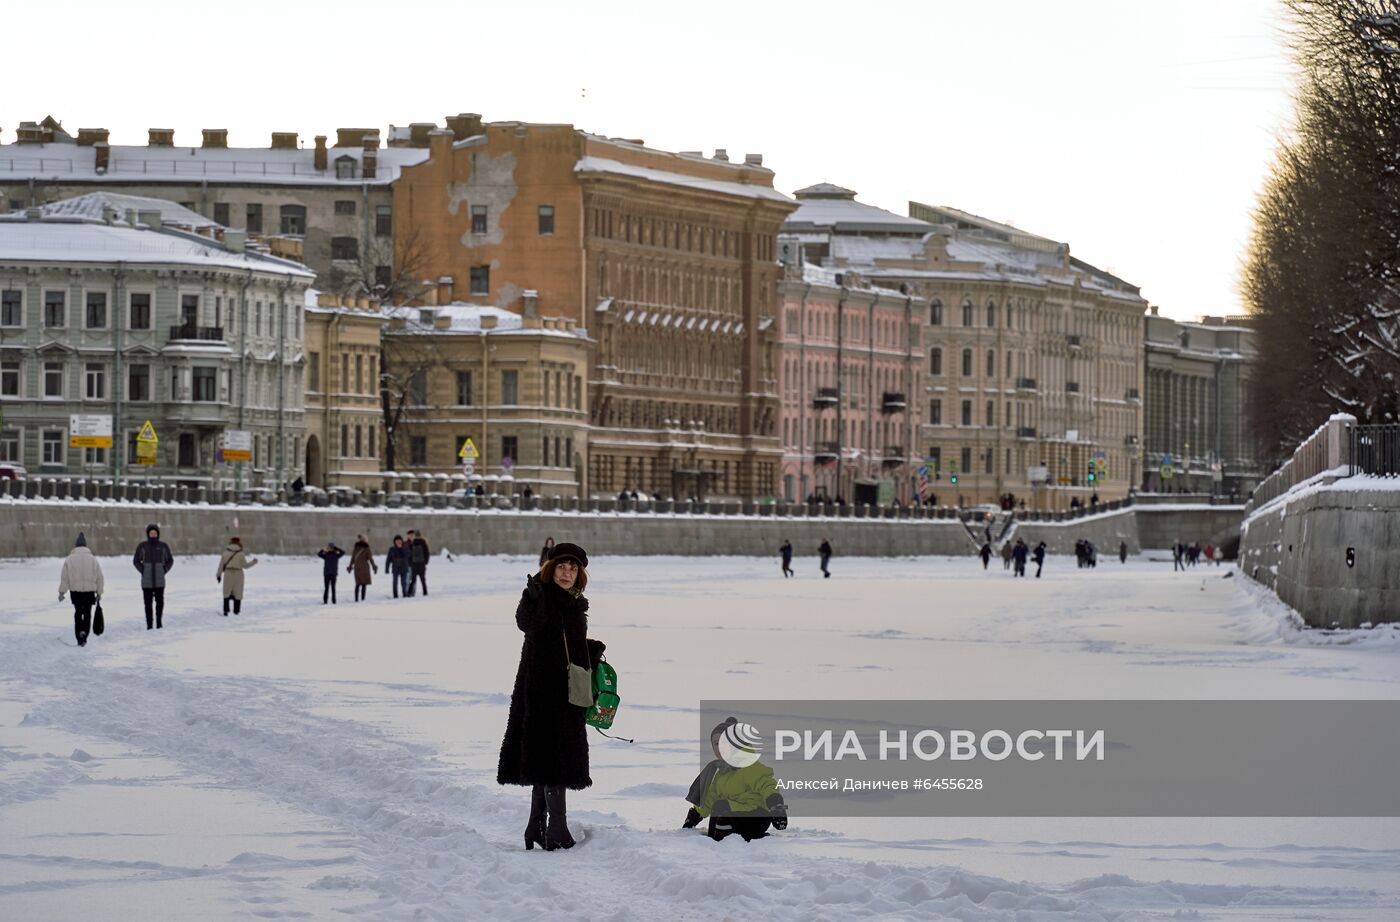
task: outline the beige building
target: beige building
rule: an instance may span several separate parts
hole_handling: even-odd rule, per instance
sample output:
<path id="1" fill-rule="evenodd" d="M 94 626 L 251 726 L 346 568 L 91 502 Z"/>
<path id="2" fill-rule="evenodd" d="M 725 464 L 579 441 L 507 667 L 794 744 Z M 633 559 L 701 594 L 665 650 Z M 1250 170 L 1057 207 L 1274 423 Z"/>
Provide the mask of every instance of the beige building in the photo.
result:
<path id="1" fill-rule="evenodd" d="M 317 298 L 309 298 L 305 313 L 305 406 L 306 436 L 304 480 L 308 485 L 324 488 L 348 486 L 363 490 L 381 489 L 383 480 L 380 458 L 384 441 L 382 405 L 379 392 L 379 375 L 382 317 L 378 303 L 365 299 L 322 294 Z"/>
<path id="2" fill-rule="evenodd" d="M 1064 509 L 1073 500 L 1122 498 L 1141 477 L 1143 315 L 1147 306 L 1137 288 L 1069 255 L 1069 246 L 954 209 L 911 204 L 909 218 L 856 202 L 853 191 L 826 184 L 797 192 L 800 206 L 784 227 L 783 256 L 788 263 L 800 260 L 840 273 L 853 271 L 876 285 L 913 295 L 921 313 L 924 409 L 920 448 L 940 505 L 996 502 L 1007 493 L 1041 508 Z"/>
<path id="3" fill-rule="evenodd" d="M 527 485 L 539 496 L 587 496 L 589 415 L 587 377 L 591 340 L 572 318 L 538 316 L 534 292 L 523 294 L 523 314 L 488 306 L 454 302 L 436 305 L 386 307 L 383 311 L 384 379 L 387 397 L 385 467 L 399 474 L 463 474 L 462 448 L 469 438 L 478 453 L 473 474 L 495 486 L 487 491 L 515 492 Z M 443 302 L 451 300 L 444 283 Z"/>

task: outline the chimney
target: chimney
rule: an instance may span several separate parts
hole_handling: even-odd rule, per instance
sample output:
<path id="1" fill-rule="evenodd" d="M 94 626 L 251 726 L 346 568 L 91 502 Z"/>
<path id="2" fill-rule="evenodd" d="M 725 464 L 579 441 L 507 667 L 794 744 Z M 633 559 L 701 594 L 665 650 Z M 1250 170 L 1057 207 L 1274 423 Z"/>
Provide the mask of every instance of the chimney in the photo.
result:
<path id="1" fill-rule="evenodd" d="M 528 289 L 523 291 L 522 295 L 523 305 L 523 316 L 527 318 L 535 318 L 537 315 L 538 295 L 537 290 Z"/>
<path id="2" fill-rule="evenodd" d="M 327 136 L 315 136 L 315 142 L 314 165 L 315 170 L 324 172 L 328 166 L 328 155 L 326 146 Z"/>
<path id="3" fill-rule="evenodd" d="M 129 226 L 134 227 L 138 222 L 138 214 L 136 210 L 137 209 L 127 208 L 124 212 L 125 221 Z"/>
<path id="4" fill-rule="evenodd" d="M 116 208 L 109 204 L 103 204 L 102 213 L 103 222 L 109 226 L 113 224 L 118 216 L 118 212 Z"/>
<path id="5" fill-rule="evenodd" d="M 202 147 L 209 149 L 225 149 L 228 147 L 227 140 L 227 129 L 202 129 Z"/>
<path id="6" fill-rule="evenodd" d="M 761 167 L 763 164 L 763 154 L 759 153 L 747 153 L 744 160 L 745 165 Z"/>
<path id="7" fill-rule="evenodd" d="M 159 229 L 162 225 L 160 209 L 142 209 L 137 211 L 138 221 L 152 229 Z"/>
<path id="8" fill-rule="evenodd" d="M 148 129 L 148 146 L 153 147 L 173 147 L 174 137 L 174 129 L 154 128 Z"/>
<path id="9" fill-rule="evenodd" d="M 109 140 L 109 131 L 104 128 L 80 128 L 76 144 L 79 146 L 92 146 L 99 142 L 105 142 Z"/>
<path id="10" fill-rule="evenodd" d="M 369 140 L 365 140 L 365 145 L 362 152 L 361 173 L 363 179 L 375 179 L 377 175 L 377 137 L 372 147 Z"/>
<path id="11" fill-rule="evenodd" d="M 445 120 L 447 128 L 452 134 L 455 140 L 459 141 L 482 133 L 482 115 L 475 113 L 462 113 L 455 116 L 448 116 Z"/>
<path id="12" fill-rule="evenodd" d="M 448 157 L 455 136 L 453 130 L 441 129 L 436 129 L 428 133 L 428 143 L 431 160 L 446 161 Z"/>
<path id="13" fill-rule="evenodd" d="M 225 229 L 223 237 L 223 242 L 227 250 L 232 253 L 243 253 L 245 250 L 246 238 L 246 231 L 230 229 Z"/>
<path id="14" fill-rule="evenodd" d="M 436 283 L 436 303 L 440 305 L 450 304 L 453 300 L 454 278 L 450 276 L 443 276 L 438 279 Z"/>
<path id="15" fill-rule="evenodd" d="M 411 123 L 409 127 L 410 137 L 409 146 L 419 148 L 426 148 L 428 145 L 428 134 L 437 128 L 435 123 L 429 122 L 427 123 Z"/>
<path id="16" fill-rule="evenodd" d="M 729 157 L 726 149 L 715 149 L 713 159 L 717 161 L 729 162 Z"/>
<path id="17" fill-rule="evenodd" d="M 95 155 L 95 171 L 99 174 L 103 174 L 107 172 L 110 162 L 110 148 L 106 140 L 101 140 L 93 144 Z"/>
<path id="18" fill-rule="evenodd" d="M 338 128 L 335 147 L 365 147 L 372 146 L 377 148 L 379 144 L 379 133 L 377 129 L 359 128 Z"/>
<path id="19" fill-rule="evenodd" d="M 271 149 L 276 150 L 293 150 L 297 149 L 298 139 L 298 134 L 294 132 L 273 132 L 271 136 Z"/>

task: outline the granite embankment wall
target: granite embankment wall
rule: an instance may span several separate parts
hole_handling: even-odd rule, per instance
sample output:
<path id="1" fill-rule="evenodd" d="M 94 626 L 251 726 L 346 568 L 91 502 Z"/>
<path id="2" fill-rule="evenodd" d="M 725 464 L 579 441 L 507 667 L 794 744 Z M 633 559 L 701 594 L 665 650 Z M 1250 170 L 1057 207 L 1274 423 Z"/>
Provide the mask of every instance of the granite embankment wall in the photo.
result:
<path id="1" fill-rule="evenodd" d="M 785 538 L 791 540 L 799 556 L 812 555 L 823 538 L 830 540 L 839 556 L 972 555 L 978 547 L 963 524 L 953 519 L 921 520 L 669 514 L 517 512 L 155 504 L 113 502 L 0 500 L 0 556 L 12 558 L 66 555 L 80 529 L 97 554 L 120 554 L 140 541 L 146 525 L 155 521 L 178 554 L 217 554 L 235 533 L 254 554 L 307 554 L 333 540 L 346 548 L 364 532 L 380 554 L 395 535 L 414 527 L 424 532 L 432 547 L 470 555 L 536 553 L 546 536 L 583 543 L 593 555 L 772 556 Z M 1157 534 L 1197 541 L 1232 518 L 1237 528 L 1239 512 L 1228 507 L 1145 507 L 1137 506 L 1063 522 L 1021 522 L 1010 532 L 1032 545 L 1044 540 L 1051 553 L 1068 554 L 1079 537 L 1093 541 L 1106 554 L 1116 553 L 1120 541 L 1127 541 L 1130 551 L 1171 544 Z M 1151 540 L 1139 538 L 1145 524 Z"/>
<path id="2" fill-rule="evenodd" d="M 1400 568 L 1394 564 L 1400 547 L 1400 490 L 1392 480 L 1358 477 L 1296 488 L 1252 513 L 1242 526 L 1240 566 L 1245 575 L 1270 588 L 1313 627 L 1355 628 L 1363 624 L 1400 621 Z"/>

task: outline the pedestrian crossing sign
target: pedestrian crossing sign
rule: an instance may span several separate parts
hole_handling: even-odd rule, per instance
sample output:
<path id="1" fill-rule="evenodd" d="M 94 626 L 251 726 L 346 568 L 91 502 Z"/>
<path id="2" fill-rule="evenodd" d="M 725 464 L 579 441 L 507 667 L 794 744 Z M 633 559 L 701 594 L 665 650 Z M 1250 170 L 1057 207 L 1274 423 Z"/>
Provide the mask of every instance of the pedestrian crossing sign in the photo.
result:
<path id="1" fill-rule="evenodd" d="M 158 441 L 156 434 L 151 422 L 147 420 L 136 437 L 136 441 L 141 442 L 151 442 L 153 443 Z"/>
<path id="2" fill-rule="evenodd" d="M 472 439 L 469 437 L 464 440 L 459 452 L 459 458 L 466 460 L 473 460 L 478 459 L 480 455 Z"/>

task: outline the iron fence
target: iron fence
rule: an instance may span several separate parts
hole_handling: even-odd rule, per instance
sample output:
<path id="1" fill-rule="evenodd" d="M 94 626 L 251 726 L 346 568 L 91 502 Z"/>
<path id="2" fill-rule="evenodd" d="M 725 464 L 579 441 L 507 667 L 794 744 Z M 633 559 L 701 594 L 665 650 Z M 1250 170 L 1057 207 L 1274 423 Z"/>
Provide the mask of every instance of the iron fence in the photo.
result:
<path id="1" fill-rule="evenodd" d="M 1349 458 L 1349 471 L 1351 475 L 1363 474 L 1379 476 L 1400 476 L 1400 424 L 1381 424 L 1377 425 L 1353 425 L 1348 427 Z"/>

